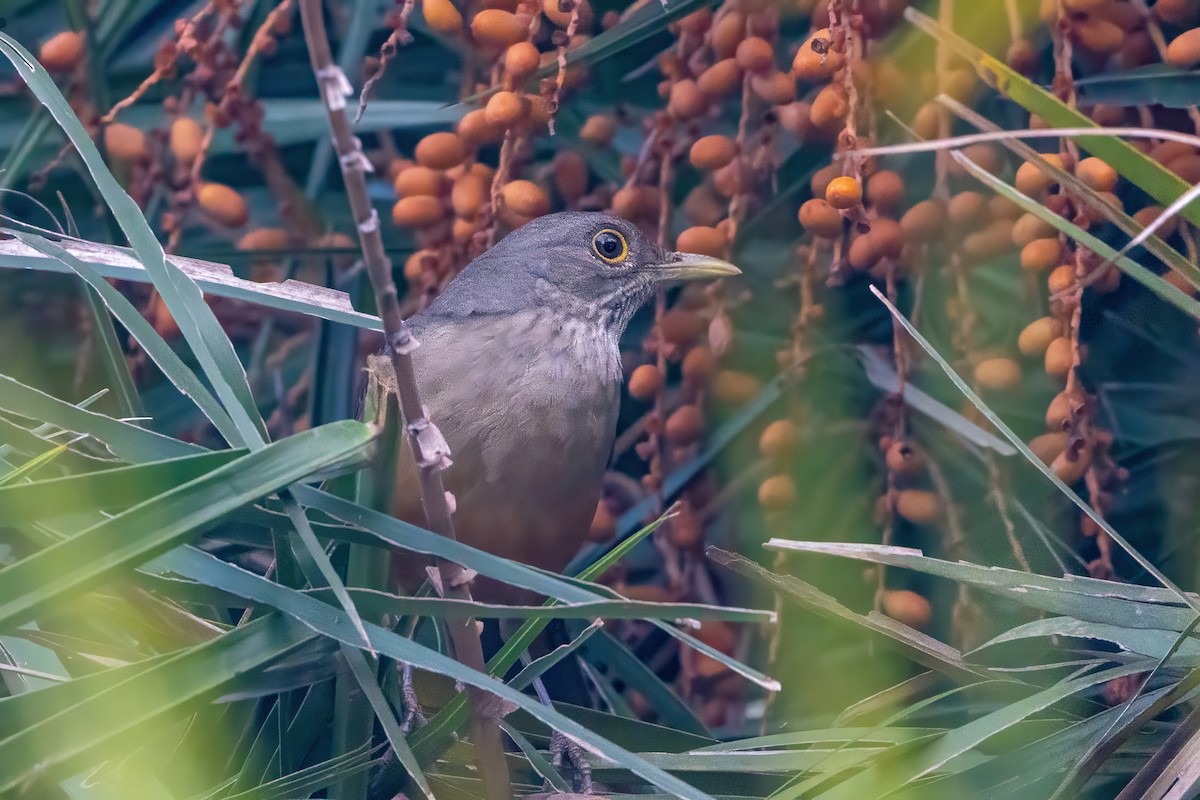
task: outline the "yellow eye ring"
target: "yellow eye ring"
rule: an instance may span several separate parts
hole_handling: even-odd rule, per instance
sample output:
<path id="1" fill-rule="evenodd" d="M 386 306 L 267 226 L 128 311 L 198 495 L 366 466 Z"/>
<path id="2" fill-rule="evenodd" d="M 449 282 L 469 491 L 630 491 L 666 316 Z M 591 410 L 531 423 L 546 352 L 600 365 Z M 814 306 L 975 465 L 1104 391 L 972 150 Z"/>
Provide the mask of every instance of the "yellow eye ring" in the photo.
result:
<path id="1" fill-rule="evenodd" d="M 606 228 L 596 233 L 592 241 L 592 247 L 595 254 L 604 262 L 610 264 L 618 264 L 627 258 L 629 251 L 627 240 L 619 231 L 610 228 Z"/>

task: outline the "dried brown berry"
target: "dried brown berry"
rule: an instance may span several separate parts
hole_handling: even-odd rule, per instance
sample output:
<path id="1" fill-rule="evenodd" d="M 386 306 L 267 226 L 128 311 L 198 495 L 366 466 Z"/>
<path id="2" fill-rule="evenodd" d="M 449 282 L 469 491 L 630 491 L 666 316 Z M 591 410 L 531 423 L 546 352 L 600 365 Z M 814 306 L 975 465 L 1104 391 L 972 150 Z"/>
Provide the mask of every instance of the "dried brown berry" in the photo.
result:
<path id="1" fill-rule="evenodd" d="M 716 99 L 731 93 L 741 86 L 743 75 L 742 70 L 735 58 L 728 58 L 717 62 L 703 72 L 697 79 L 697 84 L 700 90 L 709 98 Z"/>
<path id="2" fill-rule="evenodd" d="M 394 188 L 398 197 L 407 197 L 427 195 L 436 196 L 442 192 L 445 181 L 443 172 L 418 165 L 414 165 L 400 172 L 394 182 Z"/>
<path id="3" fill-rule="evenodd" d="M 143 131 L 135 127 L 120 123 L 112 123 L 105 128 L 104 133 L 105 149 L 109 156 L 117 161 L 130 162 L 138 161 L 148 157 L 149 153 L 147 138 Z"/>
<path id="4" fill-rule="evenodd" d="M 1200 63 L 1200 28 L 1194 28 L 1182 33 L 1170 42 L 1164 55 L 1164 62 L 1180 69 L 1190 69 Z"/>
<path id="5" fill-rule="evenodd" d="M 832 239 L 841 235 L 843 228 L 843 216 L 822 198 L 812 198 L 801 205 L 798 216 L 801 225 L 814 235 L 821 238 Z"/>
<path id="6" fill-rule="evenodd" d="M 943 232 L 946 218 L 946 206 L 939 200 L 931 199 L 918 202 L 904 214 L 900 221 L 900 225 L 907 241 L 914 243 L 922 243 L 930 241 Z"/>
<path id="7" fill-rule="evenodd" d="M 1051 464 L 1051 469 L 1060 480 L 1069 485 L 1081 479 L 1087 471 L 1091 464 L 1091 450 L 1085 447 L 1076 452 L 1069 448 L 1058 455 Z"/>
<path id="8" fill-rule="evenodd" d="M 479 227 L 479 219 L 456 217 L 451 224 L 451 236 L 454 242 L 460 244 L 464 244 L 472 240 Z"/>
<path id="9" fill-rule="evenodd" d="M 905 625 L 918 630 L 926 629 L 932 621 L 933 611 L 930 602 L 920 594 L 909 590 L 887 590 L 883 593 L 882 604 L 883 610 L 887 616 Z"/>
<path id="10" fill-rule="evenodd" d="M 1159 217 L 1164 210 L 1162 206 L 1152 205 L 1144 208 L 1134 213 L 1133 217 L 1141 226 L 1146 227 Z M 1165 239 L 1173 235 L 1177 229 L 1177 221 L 1175 217 L 1171 217 L 1168 221 L 1159 228 L 1157 232 L 1158 236 Z"/>
<path id="11" fill-rule="evenodd" d="M 706 382 L 712 374 L 715 364 L 715 359 L 711 350 L 706 347 L 698 346 L 690 348 L 682 361 L 681 370 L 685 380 L 697 385 Z"/>
<path id="12" fill-rule="evenodd" d="M 757 73 L 752 75 L 750 81 L 751 90 L 767 104 L 779 106 L 790 104 L 796 100 L 796 91 L 795 80 L 787 73 L 780 71 Z"/>
<path id="13" fill-rule="evenodd" d="M 841 164 L 828 164 L 815 172 L 810 181 L 810 188 L 813 197 L 821 197 L 823 198 L 830 183 L 836 178 L 842 176 L 842 168 Z"/>
<path id="14" fill-rule="evenodd" d="M 1073 366 L 1074 353 L 1071 340 L 1063 335 L 1051 341 L 1046 352 L 1044 362 L 1046 373 L 1052 377 L 1062 378 L 1066 376 Z"/>
<path id="15" fill-rule="evenodd" d="M 1061 244 L 1057 238 L 1046 238 L 1033 240 L 1023 248 L 1020 257 L 1020 262 L 1023 269 L 1038 272 L 1044 272 L 1059 264 L 1061 259 Z"/>
<path id="16" fill-rule="evenodd" d="M 522 41 L 511 45 L 505 52 L 504 61 L 505 75 L 514 81 L 523 81 L 535 72 L 540 64 L 540 53 L 534 45 L 526 41 Z"/>
<path id="17" fill-rule="evenodd" d="M 473 220 L 478 214 L 490 197 L 491 185 L 484 177 L 476 173 L 468 172 L 456 180 L 451 191 L 451 205 L 456 215 L 462 219 Z"/>
<path id="18" fill-rule="evenodd" d="M 831 36 L 828 27 L 813 32 L 798 50 L 792 64 L 792 71 L 797 80 L 815 82 L 828 80 L 833 74 L 844 66 L 845 62 L 844 54 L 831 48 L 830 43 Z"/>
<path id="19" fill-rule="evenodd" d="M 1126 41 L 1126 32 L 1118 25 L 1106 19 L 1096 16 L 1089 16 L 1077 22 L 1073 27 L 1072 33 L 1081 48 L 1097 56 L 1106 57 L 1114 54 L 1121 50 Z"/>
<path id="20" fill-rule="evenodd" d="M 1111 192 L 1115 186 L 1118 178 L 1117 172 L 1104 161 L 1096 157 L 1088 157 L 1079 161 L 1075 168 L 1075 176 L 1081 181 L 1096 192 Z"/>
<path id="21" fill-rule="evenodd" d="M 204 135 L 201 127 L 198 122 L 189 117 L 179 117 L 172 122 L 169 135 L 169 146 L 174 157 L 178 161 L 189 165 L 200 153 L 202 148 Z"/>
<path id="22" fill-rule="evenodd" d="M 627 219 L 634 220 L 656 218 L 659 210 L 659 193 L 656 188 L 647 186 L 626 186 L 616 192 L 613 197 L 611 205 L 614 213 Z"/>
<path id="23" fill-rule="evenodd" d="M 1031 357 L 1043 356 L 1049 346 L 1050 342 L 1062 335 L 1063 331 L 1062 323 L 1057 319 L 1047 316 L 1033 321 L 1022 330 L 1018 338 L 1018 348 L 1023 355 Z"/>
<path id="24" fill-rule="evenodd" d="M 279 228 L 259 228 L 248 231 L 237 240 L 236 244 L 237 250 L 248 251 L 266 251 L 285 250 L 289 245 L 289 238 L 287 232 Z"/>
<path id="25" fill-rule="evenodd" d="M 704 417 L 697 406 L 689 404 L 685 404 L 674 411 L 667 419 L 664 426 L 664 435 L 667 441 L 674 445 L 682 447 L 695 443 L 704 435 Z"/>
<path id="26" fill-rule="evenodd" d="M 602 544 L 611 540 L 617 534 L 617 521 L 608 504 L 601 500 L 598 504 L 586 538 L 593 543 Z"/>
<path id="27" fill-rule="evenodd" d="M 773 69 L 774 65 L 774 51 L 770 43 L 761 37 L 751 36 L 741 41 L 737 46 L 735 53 L 736 62 L 742 69 L 752 73 L 763 72 Z"/>
<path id="28" fill-rule="evenodd" d="M 1019 387 L 1021 380 L 1021 369 L 1019 364 L 1011 358 L 997 357 L 982 360 L 975 366 L 974 375 L 976 382 L 983 388 L 993 391 L 1011 391 Z"/>
<path id="29" fill-rule="evenodd" d="M 657 366 L 653 364 L 645 364 L 636 368 L 631 375 L 628 384 L 629 395 L 644 402 L 651 400 L 657 395 L 663 384 L 663 377 Z"/>
<path id="30" fill-rule="evenodd" d="M 717 193 L 726 198 L 731 198 L 740 193 L 743 184 L 742 169 L 740 164 L 736 161 L 712 173 L 712 184 Z"/>
<path id="31" fill-rule="evenodd" d="M 567 28 L 570 23 L 572 15 L 572 8 L 576 11 L 578 18 L 578 28 L 587 29 L 591 27 L 591 22 L 593 18 L 591 9 L 587 0 L 568 0 L 567 4 L 559 0 L 542 0 L 542 11 L 550 21 L 560 28 Z"/>
<path id="32" fill-rule="evenodd" d="M 456 130 L 465 145 L 476 146 L 492 143 L 500 140 L 504 133 L 503 129 L 490 123 L 487 119 L 485 109 L 473 109 L 465 114 L 457 123 Z"/>
<path id="33" fill-rule="evenodd" d="M 393 205 L 392 216 L 393 222 L 399 227 L 422 229 L 431 227 L 442 221 L 445 215 L 445 207 L 439 198 L 427 195 L 417 195 L 409 197 L 402 197 Z"/>
<path id="34" fill-rule="evenodd" d="M 1040 239 L 1055 238 L 1057 233 L 1054 227 L 1040 217 L 1031 213 L 1025 213 L 1015 221 L 1012 231 L 1012 240 L 1015 245 L 1022 248 L 1031 242 Z"/>
<path id="35" fill-rule="evenodd" d="M 857 236 L 851 243 L 847 253 L 847 261 L 852 268 L 861 271 L 869 270 L 884 256 L 878 241 L 870 232 Z"/>
<path id="36" fill-rule="evenodd" d="M 438 257 L 436 251 L 423 249 L 414 252 L 406 259 L 403 271 L 405 279 L 411 284 L 419 284 L 425 275 L 431 274 L 435 271 L 438 261 Z"/>
<path id="37" fill-rule="evenodd" d="M 248 206 L 241 194 L 231 187 L 217 183 L 206 183 L 201 185 L 197 193 L 197 200 L 200 207 L 211 217 L 227 227 L 236 228 L 245 225 L 249 218 Z"/>
<path id="38" fill-rule="evenodd" d="M 849 109 L 848 97 L 845 88 L 839 83 L 831 83 L 822 88 L 813 99 L 810 114 L 810 120 L 816 129 L 829 130 L 840 128 L 843 124 Z"/>
<path id="39" fill-rule="evenodd" d="M 1074 265 L 1065 264 L 1056 267 L 1050 272 L 1047 278 L 1047 282 L 1048 292 L 1052 295 L 1058 294 L 1069 289 L 1075 285 L 1076 279 Z"/>
<path id="40" fill-rule="evenodd" d="M 940 498 L 932 492 L 914 489 L 907 489 L 896 492 L 896 513 L 905 519 L 916 524 L 930 524 L 936 522 L 942 515 L 942 504 Z"/>
<path id="41" fill-rule="evenodd" d="M 1028 443 L 1029 448 L 1037 458 L 1047 465 L 1052 464 L 1057 457 L 1066 449 L 1068 442 L 1068 436 L 1066 432 L 1056 431 L 1037 436 Z"/>
<path id="42" fill-rule="evenodd" d="M 938 137 L 941 116 L 944 111 L 935 103 L 930 102 L 921 106 L 914 115 L 912 122 L 912 127 L 917 136 L 923 139 L 933 139 Z"/>
<path id="43" fill-rule="evenodd" d="M 502 204 L 509 210 L 523 217 L 532 218 L 546 214 L 549 210 L 549 200 L 544 190 L 536 184 L 527 180 L 514 180 L 504 185 L 501 191 Z"/>
<path id="44" fill-rule="evenodd" d="M 885 457 L 885 462 L 889 471 L 901 478 L 910 479 L 920 474 L 924 468 L 924 460 L 919 450 L 910 442 L 906 440 L 896 440 L 888 447 Z"/>
<path id="45" fill-rule="evenodd" d="M 552 181 L 557 192 L 566 201 L 573 202 L 587 193 L 589 181 L 589 170 L 586 160 L 577 152 L 573 150 L 561 150 L 553 158 L 551 171 Z"/>
<path id="46" fill-rule="evenodd" d="M 678 81 L 671 85 L 668 103 L 668 110 L 676 117 L 682 120 L 692 119 L 705 111 L 708 106 L 708 100 L 693 80 L 686 79 Z"/>
<path id="47" fill-rule="evenodd" d="M 506 130 L 515 126 L 526 119 L 531 111 L 528 99 L 523 96 L 511 91 L 498 91 L 489 99 L 485 109 L 485 117 L 488 123 L 498 128 Z"/>
<path id="48" fill-rule="evenodd" d="M 692 146 L 689 153 L 690 161 L 697 169 L 706 170 L 714 170 L 725 166 L 731 162 L 736 155 L 736 145 L 729 137 L 721 135 L 709 135 L 698 139 Z"/>
<path id="49" fill-rule="evenodd" d="M 1064 391 L 1059 393 L 1053 398 L 1046 411 L 1045 420 L 1047 429 L 1051 431 L 1059 431 L 1065 427 L 1070 418 L 1072 401 L 1070 396 Z"/>
<path id="50" fill-rule="evenodd" d="M 974 232 L 965 237 L 962 244 L 963 253 L 969 259 L 976 261 L 985 261 L 1007 252 L 1011 249 L 1011 241 L 1013 225 L 1012 221 L 1002 218 L 996 218 L 987 224 L 982 230 Z"/>
<path id="51" fill-rule="evenodd" d="M 734 11 L 720 16 L 713 26 L 710 40 L 711 46 L 717 58 L 722 59 L 734 57 L 737 47 L 745 36 L 745 17 L 739 12 Z"/>
<path id="52" fill-rule="evenodd" d="M 704 336 L 708 328 L 708 322 L 702 315 L 678 308 L 674 308 L 667 311 L 663 316 L 658 326 L 661 337 L 667 343 L 679 346 L 689 346 Z"/>
<path id="53" fill-rule="evenodd" d="M 85 41 L 83 35 L 75 31 L 63 31 L 54 35 L 45 41 L 39 50 L 38 60 L 46 70 L 52 73 L 65 73 L 75 68 L 82 61 L 85 51 Z"/>
<path id="54" fill-rule="evenodd" d="M 1178 26 L 1190 26 L 1200 18 L 1200 5 L 1191 0 L 1157 0 L 1152 9 L 1155 17 L 1165 23 Z"/>
<path id="55" fill-rule="evenodd" d="M 465 155 L 462 143 L 458 135 L 452 132 L 436 132 L 426 136 L 419 141 L 415 149 L 415 159 L 418 164 L 432 169 L 441 170 L 449 169 L 461 163 Z"/>
<path id="56" fill-rule="evenodd" d="M 456 36 L 461 34 L 463 30 L 463 19 L 462 15 L 450 0 L 422 0 L 422 14 L 425 21 L 433 31 L 446 36 Z"/>
<path id="57" fill-rule="evenodd" d="M 1047 190 L 1054 180 L 1036 164 L 1029 162 L 1024 162 L 1017 168 L 1014 184 L 1021 193 L 1035 198 Z M 1056 154 L 1042 154 L 1042 160 L 1061 169 L 1063 165 L 1061 157 Z"/>
<path id="58" fill-rule="evenodd" d="M 716 227 L 694 226 L 682 231 L 676 239 L 676 249 L 681 252 L 701 254 L 721 258 L 726 255 L 729 244 L 728 239 L 723 231 Z"/>
<path id="59" fill-rule="evenodd" d="M 989 211 L 986 199 L 980 193 L 973 191 L 962 191 L 952 196 L 947 205 L 947 215 L 951 223 L 963 230 L 973 230 L 987 221 Z"/>
<path id="60" fill-rule="evenodd" d="M 891 170 L 880 170 L 869 177 L 866 186 L 866 195 L 868 203 L 874 208 L 884 214 L 891 214 L 903 204 L 905 188 L 903 180 L 899 173 Z"/>
<path id="61" fill-rule="evenodd" d="M 478 43 L 495 48 L 505 48 L 526 39 L 529 33 L 528 20 L 508 11 L 497 9 L 485 9 L 478 12 L 471 21 L 471 34 Z"/>
<path id="62" fill-rule="evenodd" d="M 605 114 L 595 114 L 586 119 L 580 133 L 582 139 L 594 145 L 603 147 L 610 144 L 616 133 L 616 121 L 612 116 Z"/>
<path id="63" fill-rule="evenodd" d="M 1167 165 L 1170 170 L 1187 182 L 1194 183 L 1200 175 L 1200 155 L 1194 154 L 1188 154 L 1172 160 Z"/>

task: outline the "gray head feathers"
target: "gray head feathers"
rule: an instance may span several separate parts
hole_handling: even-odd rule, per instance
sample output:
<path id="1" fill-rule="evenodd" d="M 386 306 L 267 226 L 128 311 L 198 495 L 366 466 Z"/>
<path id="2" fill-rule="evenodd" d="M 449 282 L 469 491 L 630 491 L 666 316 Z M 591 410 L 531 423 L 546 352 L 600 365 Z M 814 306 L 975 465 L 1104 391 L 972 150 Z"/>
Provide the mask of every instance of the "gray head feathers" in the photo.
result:
<path id="1" fill-rule="evenodd" d="M 461 317 L 492 314 L 507 314 L 548 307 L 568 315 L 601 319 L 622 329 L 639 306 L 650 297 L 657 282 L 652 266 L 668 261 L 669 256 L 628 221 L 602 213 L 562 212 L 534 219 L 508 235 L 465 267 L 424 314 L 436 317 Z"/>

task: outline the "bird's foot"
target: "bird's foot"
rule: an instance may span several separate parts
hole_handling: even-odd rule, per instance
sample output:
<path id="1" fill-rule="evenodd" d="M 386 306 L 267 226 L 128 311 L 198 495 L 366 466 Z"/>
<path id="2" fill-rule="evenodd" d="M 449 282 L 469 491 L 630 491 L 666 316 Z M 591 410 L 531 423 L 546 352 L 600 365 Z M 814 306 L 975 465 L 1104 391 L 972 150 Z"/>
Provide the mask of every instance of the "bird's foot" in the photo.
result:
<path id="1" fill-rule="evenodd" d="M 592 767 L 583 748 L 577 743 L 560 732 L 556 730 L 551 737 L 549 750 L 552 757 L 552 763 L 555 768 L 561 767 L 564 759 L 570 764 L 574 774 L 574 782 L 579 793 L 583 795 L 591 795 L 593 790 Z"/>
<path id="2" fill-rule="evenodd" d="M 401 725 L 402 732 L 406 734 L 427 724 L 428 720 L 422 709 L 414 686 L 412 665 L 405 663 L 402 669 L 402 694 L 405 712 Z"/>

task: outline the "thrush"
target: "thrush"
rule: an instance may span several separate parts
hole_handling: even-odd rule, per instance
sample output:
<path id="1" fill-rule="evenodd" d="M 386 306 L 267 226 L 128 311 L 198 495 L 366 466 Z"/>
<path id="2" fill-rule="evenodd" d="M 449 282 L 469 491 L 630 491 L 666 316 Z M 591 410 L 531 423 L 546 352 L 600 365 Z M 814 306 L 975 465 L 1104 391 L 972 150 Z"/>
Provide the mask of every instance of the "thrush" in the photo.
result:
<path id="1" fill-rule="evenodd" d="M 429 417 L 440 429 L 453 453 L 453 464 L 442 474 L 446 488 L 453 496 L 455 525 L 460 541 L 493 554 L 559 572 L 582 545 L 595 512 L 617 425 L 622 375 L 619 342 L 634 313 L 666 283 L 738 275 L 740 270 L 718 257 L 665 251 L 626 220 L 599 213 L 563 212 L 534 219 L 512 232 L 465 267 L 428 308 L 408 321 L 419 346 L 413 353 L 416 378 Z M 424 522 L 415 465 L 406 446 L 397 469 L 393 514 L 416 525 Z M 495 602 L 529 601 L 527 595 L 482 579 L 473 586 L 477 598 Z M 407 584 L 421 576 L 422 563 L 404 557 L 397 575 Z"/>

